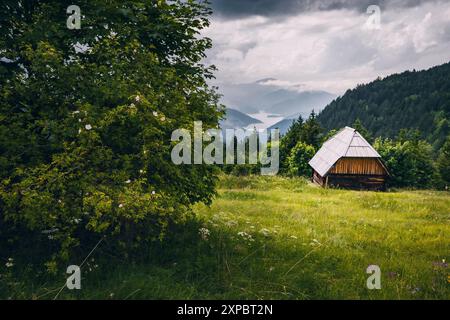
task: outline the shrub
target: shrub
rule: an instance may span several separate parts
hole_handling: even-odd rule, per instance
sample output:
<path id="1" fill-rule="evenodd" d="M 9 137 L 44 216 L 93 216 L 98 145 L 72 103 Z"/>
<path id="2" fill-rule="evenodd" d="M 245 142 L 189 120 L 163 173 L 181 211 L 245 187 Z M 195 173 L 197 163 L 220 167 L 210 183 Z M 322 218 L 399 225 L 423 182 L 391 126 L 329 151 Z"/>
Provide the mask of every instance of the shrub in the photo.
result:
<path id="1" fill-rule="evenodd" d="M 37 253 L 38 246 L 48 249 L 45 254 L 67 259 L 76 247 L 107 235 L 119 247 L 126 248 L 125 252 L 143 242 L 163 238 L 171 224 L 184 220 L 189 213 L 189 206 L 200 201 L 209 203 L 214 193 L 215 176 L 211 168 L 203 166 L 175 166 L 170 160 L 171 132 L 179 128 L 191 129 L 194 120 L 202 120 L 205 126 L 216 127 L 222 113 L 217 94 L 205 84 L 213 69 L 200 63 L 211 43 L 209 39 L 197 36 L 198 31 L 208 25 L 209 8 L 196 2 L 134 1 L 77 1 L 85 17 L 80 30 L 68 30 L 62 15 L 68 5 L 62 1 L 38 1 L 30 7 L 11 3 L 12 9 L 1 5 L 0 12 L 3 18 L 0 33 L 0 50 L 2 57 L 0 68 L 0 185 L 0 252 L 15 251 L 21 243 L 31 244 Z"/>
<path id="2" fill-rule="evenodd" d="M 400 140 L 396 141 L 389 139 L 384 139 L 378 138 L 374 144 L 375 149 L 379 152 L 390 174 L 389 184 L 394 187 L 401 187 L 424 188 L 435 186 L 435 170 L 432 155 L 432 149 L 431 145 L 424 141 L 420 140 Z"/>
<path id="3" fill-rule="evenodd" d="M 450 186 L 450 136 L 449 136 L 441 149 L 437 160 L 437 165 L 439 172 L 441 178 L 446 187 Z"/>
<path id="4" fill-rule="evenodd" d="M 308 163 L 312 158 L 315 155 L 316 151 L 314 147 L 302 142 L 300 142 L 292 149 L 287 161 L 288 161 L 288 173 L 293 176 L 311 176 L 311 168 Z"/>

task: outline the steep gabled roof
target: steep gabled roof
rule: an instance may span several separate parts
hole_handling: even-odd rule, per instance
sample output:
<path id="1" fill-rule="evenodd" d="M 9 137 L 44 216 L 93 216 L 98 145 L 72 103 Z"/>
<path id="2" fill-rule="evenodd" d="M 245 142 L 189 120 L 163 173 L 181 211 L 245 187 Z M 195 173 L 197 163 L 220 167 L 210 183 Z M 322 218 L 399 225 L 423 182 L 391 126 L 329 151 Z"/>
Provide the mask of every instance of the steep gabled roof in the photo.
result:
<path id="1" fill-rule="evenodd" d="M 322 147 L 311 160 L 309 164 L 315 171 L 322 176 L 325 176 L 332 167 L 340 158 L 347 157 L 370 158 L 381 158 L 377 151 L 354 129 L 349 127 L 340 130 L 337 134 L 324 143 Z"/>

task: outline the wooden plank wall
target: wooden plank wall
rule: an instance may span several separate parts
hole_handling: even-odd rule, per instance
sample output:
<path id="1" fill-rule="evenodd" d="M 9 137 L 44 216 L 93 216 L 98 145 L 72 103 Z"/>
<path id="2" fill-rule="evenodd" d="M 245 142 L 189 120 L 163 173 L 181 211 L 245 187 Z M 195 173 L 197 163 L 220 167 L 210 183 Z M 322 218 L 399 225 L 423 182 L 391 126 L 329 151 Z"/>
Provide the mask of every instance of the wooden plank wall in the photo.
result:
<path id="1" fill-rule="evenodd" d="M 313 182 L 314 182 L 322 186 L 324 185 L 324 180 L 317 172 L 313 170 L 313 179 L 312 177 Z"/>
<path id="2" fill-rule="evenodd" d="M 380 176 L 387 175 L 386 171 L 378 159 L 374 158 L 341 158 L 330 171 L 329 174 L 344 174 L 367 175 L 375 175 Z"/>
<path id="3" fill-rule="evenodd" d="M 328 175 L 330 186 L 360 190 L 386 190 L 386 176 L 356 175 Z"/>

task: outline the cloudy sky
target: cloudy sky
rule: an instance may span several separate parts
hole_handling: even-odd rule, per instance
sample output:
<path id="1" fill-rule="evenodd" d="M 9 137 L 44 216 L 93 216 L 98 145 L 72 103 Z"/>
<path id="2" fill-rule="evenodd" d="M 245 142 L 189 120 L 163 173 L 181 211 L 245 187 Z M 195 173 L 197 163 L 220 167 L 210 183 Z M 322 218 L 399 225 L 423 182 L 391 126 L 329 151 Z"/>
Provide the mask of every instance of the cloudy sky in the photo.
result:
<path id="1" fill-rule="evenodd" d="M 384 76 L 410 69 L 423 69 L 450 61 L 450 0 L 267 0 L 211 0 L 214 11 L 211 27 L 203 33 L 213 39 L 214 47 L 208 54 L 207 62 L 216 65 L 219 69 L 217 75 L 217 83 L 246 83 L 273 77 L 280 86 L 301 88 L 305 90 L 324 90 L 337 94 L 341 94 L 360 83 L 370 82 L 379 76 Z M 381 10 L 379 29 L 373 27 L 376 22 L 366 10 L 371 5 L 378 5 Z"/>

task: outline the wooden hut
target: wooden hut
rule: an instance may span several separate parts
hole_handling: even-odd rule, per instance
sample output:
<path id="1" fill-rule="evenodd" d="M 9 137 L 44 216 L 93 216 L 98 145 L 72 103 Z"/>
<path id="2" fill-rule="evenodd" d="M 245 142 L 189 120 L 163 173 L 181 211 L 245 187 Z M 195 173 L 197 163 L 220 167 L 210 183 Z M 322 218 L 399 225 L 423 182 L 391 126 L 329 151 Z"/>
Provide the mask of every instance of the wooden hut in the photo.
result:
<path id="1" fill-rule="evenodd" d="M 327 141 L 311 160 L 309 163 L 313 170 L 313 175 L 312 180 L 322 186 L 331 186 L 355 189 L 380 190 L 385 190 L 386 181 L 389 175 L 388 171 L 382 162 L 381 157 L 375 149 L 354 129 L 349 127 L 345 127 Z"/>

